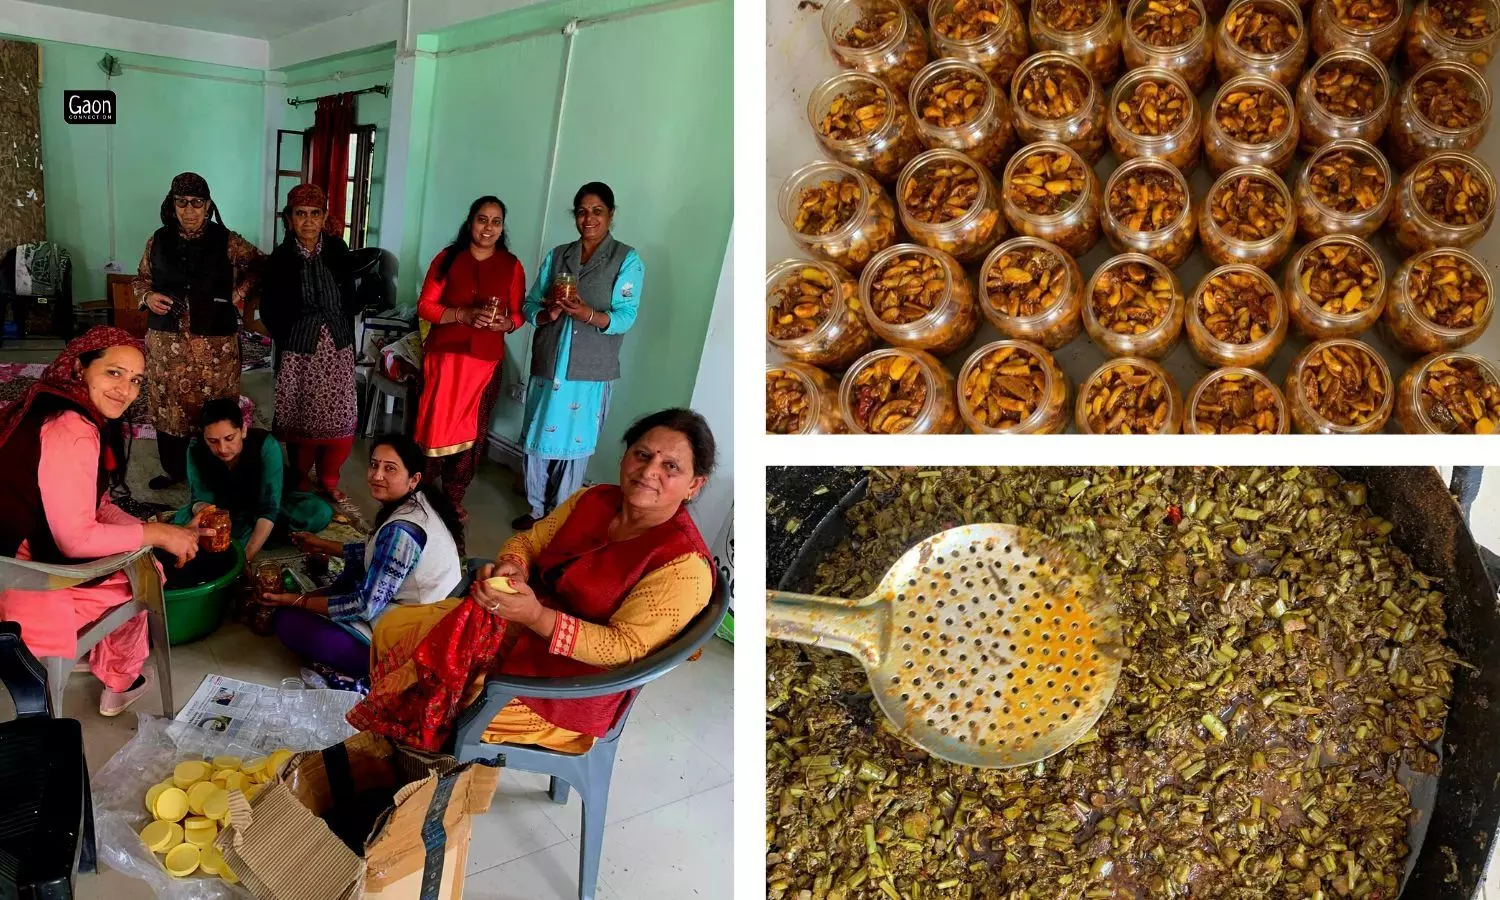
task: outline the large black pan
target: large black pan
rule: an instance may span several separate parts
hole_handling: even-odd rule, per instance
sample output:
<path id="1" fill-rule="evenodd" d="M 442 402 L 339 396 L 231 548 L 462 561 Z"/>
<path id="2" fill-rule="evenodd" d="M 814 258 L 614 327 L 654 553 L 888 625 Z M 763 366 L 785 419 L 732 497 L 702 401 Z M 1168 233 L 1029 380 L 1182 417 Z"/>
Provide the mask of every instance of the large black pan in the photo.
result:
<path id="1" fill-rule="evenodd" d="M 1446 595 L 1449 642 L 1477 670 L 1455 667 L 1454 691 L 1444 737 L 1442 770 L 1437 778 L 1408 782 L 1419 817 L 1410 830 L 1411 854 L 1403 897 L 1471 899 L 1483 875 L 1500 817 L 1500 618 L 1496 592 L 1458 507 L 1434 469 L 1422 467 L 1340 468 L 1341 476 L 1366 483 L 1369 508 L 1394 523 L 1393 538 L 1423 572 L 1440 579 Z M 785 590 L 810 591 L 816 563 L 848 533 L 843 512 L 865 495 L 867 480 L 858 468 L 788 467 L 768 469 L 767 586 Z"/>

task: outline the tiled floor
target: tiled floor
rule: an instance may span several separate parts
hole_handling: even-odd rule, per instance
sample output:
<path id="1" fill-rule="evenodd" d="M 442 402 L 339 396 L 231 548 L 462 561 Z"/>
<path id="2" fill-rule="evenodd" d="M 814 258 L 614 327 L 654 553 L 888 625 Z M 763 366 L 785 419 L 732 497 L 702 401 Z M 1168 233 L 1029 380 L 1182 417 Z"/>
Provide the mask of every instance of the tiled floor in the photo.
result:
<path id="1" fill-rule="evenodd" d="M 697 662 L 688 663 L 643 691 L 620 742 L 609 801 L 598 900 L 668 900 L 732 896 L 732 648 L 715 638 Z M 566 807 L 548 801 L 544 776 L 504 772 L 491 811 L 476 820 L 464 897 L 479 900 L 564 900 L 576 897 L 580 804 L 575 791 Z M 188 699 L 205 674 L 216 673 L 267 685 L 297 672 L 300 662 L 275 640 L 258 637 L 241 626 L 230 623 L 205 640 L 172 649 L 173 691 L 178 707 Z M 524 507 L 511 488 L 512 472 L 487 461 L 467 496 L 469 555 L 492 555 L 511 532 L 508 524 Z M 135 717 L 107 719 L 96 714 L 99 683 L 89 675 L 73 675 L 64 700 L 64 714 L 82 721 L 90 770 L 97 770 L 135 734 Z M 146 884 L 108 869 L 97 875 L 80 877 L 79 896 L 85 900 L 134 900 L 153 896 Z M 361 440 L 343 471 L 342 488 L 373 513 L 363 481 L 369 442 Z M 141 441 L 132 450 L 130 483 L 137 485 L 156 472 L 155 442 Z M 270 403 L 268 373 L 249 373 L 243 390 L 261 405 Z M 51 354 L 16 353 L 8 346 L 0 350 L 0 361 L 45 361 Z M 153 696 L 138 701 L 139 712 L 161 714 L 160 702 Z"/>

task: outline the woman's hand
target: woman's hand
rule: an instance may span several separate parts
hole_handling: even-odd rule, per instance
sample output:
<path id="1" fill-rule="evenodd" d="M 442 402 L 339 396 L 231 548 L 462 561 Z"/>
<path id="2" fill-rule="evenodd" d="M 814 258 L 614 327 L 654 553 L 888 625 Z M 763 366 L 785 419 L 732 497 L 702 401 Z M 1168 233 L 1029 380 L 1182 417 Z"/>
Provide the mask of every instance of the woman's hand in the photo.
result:
<path id="1" fill-rule="evenodd" d="M 454 310 L 455 321 L 466 326 L 478 328 L 487 327 L 481 323 L 484 318 L 484 309 L 477 307 L 459 307 Z"/>
<path id="2" fill-rule="evenodd" d="M 260 598 L 262 604 L 281 607 L 300 606 L 304 594 L 285 592 L 275 592 L 271 593 L 261 593 Z"/>
<path id="3" fill-rule="evenodd" d="M 595 310 L 581 299 L 559 298 L 556 303 L 557 308 L 560 312 L 577 321 L 586 321 L 594 315 Z"/>
<path id="4" fill-rule="evenodd" d="M 471 593 L 474 598 L 482 607 L 500 617 L 531 628 L 546 611 L 528 584 L 514 576 L 509 575 L 514 593 L 503 592 L 489 587 L 486 581 L 476 577 Z"/>
<path id="5" fill-rule="evenodd" d="M 164 315 L 170 312 L 173 305 L 172 299 L 166 295 L 158 292 L 151 292 L 146 295 L 145 302 L 150 311 L 158 315 Z"/>
<path id="6" fill-rule="evenodd" d="M 508 578 L 513 582 L 526 580 L 526 572 L 512 560 L 507 559 L 500 561 L 488 563 L 480 567 L 475 573 L 475 584 L 480 583 L 494 577 L 502 576 Z"/>
<path id="7" fill-rule="evenodd" d="M 161 523 L 148 523 L 144 524 L 145 534 L 145 543 L 152 547 L 161 549 L 175 557 L 177 566 L 181 567 L 194 558 L 199 548 L 200 529 L 196 528 L 196 516 L 193 525 L 187 527 Z"/>

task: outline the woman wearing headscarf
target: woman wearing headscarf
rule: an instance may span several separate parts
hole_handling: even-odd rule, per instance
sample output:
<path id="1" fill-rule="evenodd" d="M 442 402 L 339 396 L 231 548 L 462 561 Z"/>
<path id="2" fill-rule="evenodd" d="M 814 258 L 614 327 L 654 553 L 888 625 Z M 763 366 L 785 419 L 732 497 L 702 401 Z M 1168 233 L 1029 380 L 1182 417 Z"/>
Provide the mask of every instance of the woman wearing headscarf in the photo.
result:
<path id="1" fill-rule="evenodd" d="M 69 343 L 25 394 L 0 415 L 0 555 L 52 564 L 74 564 L 145 547 L 161 548 L 182 564 L 193 558 L 199 543 L 195 521 L 185 527 L 137 520 L 111 503 L 108 490 L 110 475 L 126 466 L 122 417 L 137 397 L 145 380 L 144 346 L 140 340 L 117 328 L 97 327 Z M 25 643 L 34 655 L 76 658 L 76 632 L 132 598 L 127 576 L 122 571 L 96 582 L 50 591 L 0 591 L 0 619 L 19 622 Z M 99 708 L 102 715 L 116 716 L 147 690 L 149 680 L 142 670 L 150 648 L 144 611 L 116 629 L 89 652 L 90 668 L 105 685 Z"/>
<path id="2" fill-rule="evenodd" d="M 297 476 L 299 490 L 312 489 L 307 475 L 316 463 L 318 485 L 336 504 L 345 498 L 338 488 L 341 467 L 350 454 L 357 425 L 354 337 L 354 319 L 357 312 L 351 251 L 340 237 L 325 232 L 327 201 L 323 188 L 303 183 L 290 191 L 282 214 L 286 236 L 267 261 L 261 281 L 261 314 L 277 350 L 274 435 L 286 444 L 289 469 Z"/>
<path id="3" fill-rule="evenodd" d="M 516 530 L 525 530 L 557 508 L 580 487 L 608 410 L 612 381 L 620 376 L 619 350 L 625 334 L 635 322 L 645 266 L 635 249 L 614 239 L 610 231 L 616 203 L 612 188 L 601 182 L 591 182 L 579 188 L 574 199 L 575 224 L 581 239 L 552 249 L 545 258 L 523 308 L 524 317 L 535 325 L 523 431 L 525 486 L 530 512 L 511 523 Z M 572 277 L 577 291 L 554 289 L 559 275 Z"/>
<path id="4" fill-rule="evenodd" d="M 186 479 L 186 452 L 205 400 L 240 396 L 239 316 L 257 278 L 261 252 L 247 240 L 224 227 L 204 178 L 188 171 L 175 177 L 159 211 L 162 225 L 147 241 L 132 288 L 141 308 L 149 311 L 146 347 L 149 403 L 164 474 L 150 480 L 152 490 L 163 490 Z"/>
<path id="5" fill-rule="evenodd" d="M 423 344 L 423 384 L 414 436 L 428 456 L 426 476 L 429 486 L 441 482 L 441 489 L 463 520 L 463 499 L 483 453 L 490 417 L 500 389 L 505 335 L 519 327 L 525 286 L 523 265 L 508 249 L 505 233 L 506 206 L 494 195 L 475 199 L 453 242 L 431 261 L 418 302 L 418 315 L 432 326 Z"/>

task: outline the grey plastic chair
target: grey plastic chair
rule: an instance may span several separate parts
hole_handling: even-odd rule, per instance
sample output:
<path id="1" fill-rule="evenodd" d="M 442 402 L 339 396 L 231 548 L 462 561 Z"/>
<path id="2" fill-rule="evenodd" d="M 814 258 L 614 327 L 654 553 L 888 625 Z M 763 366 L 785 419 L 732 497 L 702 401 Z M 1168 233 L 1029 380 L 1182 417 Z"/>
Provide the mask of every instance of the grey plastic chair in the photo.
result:
<path id="1" fill-rule="evenodd" d="M 71 587 L 124 571 L 130 583 L 133 599 L 111 610 L 104 616 L 81 629 L 77 636 L 77 658 L 82 658 L 105 637 L 142 610 L 146 611 L 164 717 L 171 718 L 175 713 L 171 680 L 169 641 L 164 609 L 162 582 L 150 547 L 114 555 L 85 564 L 57 565 L 0 557 L 0 590 L 48 591 Z M 51 715 L 60 715 L 66 684 L 77 660 L 63 657 L 43 657 L 40 662 L 46 667 Z"/>
<path id="2" fill-rule="evenodd" d="M 725 579 L 719 579 L 709 603 L 672 642 L 645 659 L 630 665 L 591 676 L 561 679 L 489 676 L 482 696 L 460 716 L 455 732 L 455 755 L 460 762 L 487 760 L 504 767 L 551 776 L 549 796 L 554 803 L 567 803 L 570 786 L 578 790 L 582 801 L 582 835 L 579 870 L 579 900 L 594 900 L 598 876 L 608 795 L 618 741 L 641 687 L 665 675 L 695 653 L 713 637 L 728 608 L 729 594 Z M 569 754 L 523 745 L 482 743 L 487 724 L 516 696 L 574 699 L 624 692 L 631 694 L 615 725 L 584 754 Z M 490 560 L 470 560 L 470 574 L 479 565 Z M 462 595 L 468 592 L 468 579 L 464 580 Z"/>

